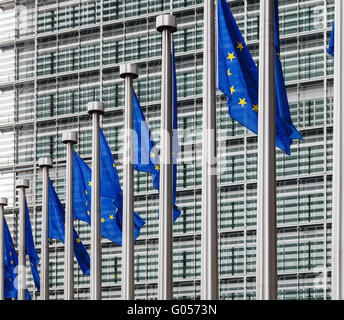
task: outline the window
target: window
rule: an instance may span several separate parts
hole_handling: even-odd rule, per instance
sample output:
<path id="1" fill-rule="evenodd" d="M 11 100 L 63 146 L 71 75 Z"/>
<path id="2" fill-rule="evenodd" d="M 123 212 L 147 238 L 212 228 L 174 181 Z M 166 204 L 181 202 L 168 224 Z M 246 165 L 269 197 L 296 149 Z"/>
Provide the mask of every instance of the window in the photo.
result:
<path id="1" fill-rule="evenodd" d="M 50 52 L 48 53 L 43 53 L 38 55 L 37 64 L 37 76 L 40 76 L 54 74 L 56 71 L 56 52 Z"/>
<path id="2" fill-rule="evenodd" d="M 103 44 L 103 63 L 104 65 L 111 64 L 115 64 L 119 63 L 123 61 L 123 40 L 114 40 L 108 41 L 107 39 L 107 42 Z"/>
<path id="3" fill-rule="evenodd" d="M 51 32 L 56 30 L 57 22 L 56 23 L 56 18 L 57 10 L 50 10 L 46 11 L 40 11 L 37 16 L 37 33 Z"/>
<path id="4" fill-rule="evenodd" d="M 106 21 L 116 20 L 121 18 L 122 16 L 123 18 L 123 6 L 124 8 L 123 2 L 116 1 L 112 0 L 103 0 L 103 20 Z"/>
<path id="5" fill-rule="evenodd" d="M 56 135 L 52 135 L 48 136 L 42 136 L 37 138 L 37 147 L 36 160 L 37 160 L 43 157 L 48 157 L 53 159 L 56 158 L 56 150 L 57 152 L 56 145 Z"/>
<path id="6" fill-rule="evenodd" d="M 60 92 L 58 93 L 57 114 L 60 115 L 70 114 L 78 112 L 78 92 L 79 91 L 76 90 L 72 91 L 66 91 Z"/>
<path id="7" fill-rule="evenodd" d="M 95 45 L 89 45 L 86 47 L 82 47 L 80 53 L 80 68 L 90 68 L 94 67 L 99 66 L 100 62 L 100 49 L 98 44 L 93 44 Z"/>
<path id="8" fill-rule="evenodd" d="M 57 97 L 55 93 L 47 93 L 45 94 L 41 94 L 37 96 L 37 118 L 51 117 L 56 115 L 56 98 Z"/>
<path id="9" fill-rule="evenodd" d="M 58 72 L 63 72 L 74 71 L 78 69 L 79 67 L 79 52 L 78 48 L 71 48 L 73 49 L 68 49 L 59 51 L 58 58 Z"/>

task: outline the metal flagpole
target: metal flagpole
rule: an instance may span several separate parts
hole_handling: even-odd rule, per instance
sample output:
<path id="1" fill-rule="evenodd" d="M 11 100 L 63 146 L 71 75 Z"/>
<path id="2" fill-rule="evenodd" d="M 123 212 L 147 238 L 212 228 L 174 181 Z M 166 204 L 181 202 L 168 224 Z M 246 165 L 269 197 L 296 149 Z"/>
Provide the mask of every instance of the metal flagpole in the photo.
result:
<path id="1" fill-rule="evenodd" d="M 42 239 L 41 262 L 41 281 L 40 296 L 41 300 L 49 300 L 49 170 L 52 166 L 52 158 L 39 158 L 39 165 L 43 171 L 43 181 L 42 204 Z"/>
<path id="2" fill-rule="evenodd" d="M 92 114 L 92 178 L 91 185 L 92 183 L 91 194 L 91 254 L 90 279 L 91 283 L 90 298 L 92 300 L 101 300 L 101 234 L 100 217 L 101 219 L 100 210 L 100 137 L 99 128 L 100 115 L 104 113 L 104 104 L 98 101 L 88 102 L 88 113 Z"/>
<path id="3" fill-rule="evenodd" d="M 29 181 L 25 179 L 18 179 L 16 185 L 19 190 L 19 239 L 18 244 L 19 248 L 18 257 L 18 300 L 25 300 L 26 298 L 26 238 L 26 224 L 25 201 L 25 189 L 29 187 Z"/>
<path id="4" fill-rule="evenodd" d="M 8 203 L 7 198 L 0 197 L 0 300 L 4 300 L 5 298 L 4 277 L 5 277 L 4 268 L 4 206 L 7 206 Z"/>
<path id="5" fill-rule="evenodd" d="M 162 56 L 161 109 L 161 145 L 160 149 L 161 154 L 160 167 L 160 180 L 159 219 L 159 260 L 158 283 L 158 296 L 160 300 L 171 300 L 173 296 L 172 248 L 173 206 L 173 182 L 172 178 L 173 174 L 172 151 L 172 79 L 171 52 L 171 34 L 177 30 L 176 16 L 165 14 L 157 17 L 156 22 L 156 30 L 162 33 Z"/>
<path id="6" fill-rule="evenodd" d="M 344 90 L 344 20 L 344 4 L 342 0 L 335 0 L 335 26 L 334 49 L 334 113 L 333 120 L 334 124 L 333 145 L 333 193 L 332 208 L 333 208 L 332 221 L 332 300 L 344 300 L 344 241 L 344 219 L 343 215 L 344 207 L 344 164 L 343 160 L 344 144 L 344 131 L 343 127 L 344 121 L 344 114 L 343 110 L 344 98 L 343 94 Z"/>
<path id="7" fill-rule="evenodd" d="M 123 178 L 123 214 L 122 237 L 122 299 L 129 300 L 134 300 L 134 219 L 133 212 L 134 208 L 133 199 L 133 194 L 134 190 L 133 185 L 133 79 L 138 77 L 137 65 L 126 63 L 120 66 L 120 75 L 125 81 L 125 122 L 124 130 L 125 134 L 124 145 Z"/>
<path id="8" fill-rule="evenodd" d="M 274 45 L 274 0 L 262 0 L 260 3 L 260 35 L 259 74 L 259 102 L 258 131 L 258 158 L 257 209 L 257 245 L 256 255 L 257 259 L 256 278 L 256 294 L 257 300 L 277 300 L 277 256 L 276 252 L 277 248 L 276 223 L 276 183 L 275 160 L 276 123 L 275 108 L 275 87 L 274 56 L 275 52 Z"/>
<path id="9" fill-rule="evenodd" d="M 214 1 L 210 0 L 204 0 L 204 46 L 203 69 L 203 136 L 202 159 L 202 218 L 201 249 L 201 297 L 205 300 L 218 300 L 218 268 L 217 245 L 217 183 L 216 160 L 216 118 L 215 63 L 215 18 Z"/>
<path id="10" fill-rule="evenodd" d="M 73 210 L 74 212 L 73 203 L 73 145 L 77 143 L 77 132 L 66 132 L 62 134 L 62 142 L 66 144 L 66 188 L 65 221 L 65 235 L 64 258 L 64 300 L 74 300 L 74 247 L 73 222 Z"/>

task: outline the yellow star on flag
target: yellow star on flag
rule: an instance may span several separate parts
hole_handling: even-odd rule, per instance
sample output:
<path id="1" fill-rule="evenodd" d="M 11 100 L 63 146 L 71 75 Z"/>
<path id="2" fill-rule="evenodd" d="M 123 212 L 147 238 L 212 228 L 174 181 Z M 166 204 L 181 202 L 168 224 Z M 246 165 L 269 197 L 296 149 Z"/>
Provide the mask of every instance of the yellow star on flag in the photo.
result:
<path id="1" fill-rule="evenodd" d="M 154 148 L 151 153 L 151 157 L 154 159 L 156 156 L 156 151 Z"/>
<path id="2" fill-rule="evenodd" d="M 160 169 L 160 164 L 156 165 L 155 166 L 156 171 L 159 171 Z"/>
<path id="3" fill-rule="evenodd" d="M 103 218 L 101 218 L 101 223 L 104 223 L 105 221 L 105 219 Z"/>
<path id="4" fill-rule="evenodd" d="M 241 43 L 243 42 L 238 42 L 237 50 L 238 49 L 240 49 L 241 52 L 244 48 L 243 44 Z"/>
<path id="5" fill-rule="evenodd" d="M 90 215 L 90 211 L 88 210 L 87 209 L 87 214 Z"/>
<path id="6" fill-rule="evenodd" d="M 88 185 L 91 186 L 92 186 L 92 181 L 89 181 Z"/>
<path id="7" fill-rule="evenodd" d="M 228 53 L 228 55 L 227 60 L 231 60 L 232 63 L 233 59 L 237 58 L 234 56 L 234 52 L 230 53 Z"/>
<path id="8" fill-rule="evenodd" d="M 109 215 L 109 219 L 112 220 L 114 219 L 114 217 L 111 213 L 111 215 Z"/>
<path id="9" fill-rule="evenodd" d="M 245 98 L 241 99 L 242 98 L 239 98 L 240 102 L 239 103 L 243 108 L 245 104 L 247 104 L 247 102 L 245 100 Z"/>
<path id="10" fill-rule="evenodd" d="M 76 241 L 78 243 L 82 242 L 81 241 L 80 238 L 77 238 Z"/>
<path id="11" fill-rule="evenodd" d="M 253 109 L 257 114 L 258 110 L 258 103 L 257 105 L 253 105 Z"/>
<path id="12" fill-rule="evenodd" d="M 114 169 L 116 167 L 115 163 L 114 161 L 113 165 Z"/>
<path id="13" fill-rule="evenodd" d="M 234 95 L 232 94 L 237 91 L 234 89 L 234 84 L 231 88 L 230 86 L 231 95 Z"/>
<path id="14" fill-rule="evenodd" d="M 232 75 L 230 72 L 230 69 L 228 69 L 227 72 L 228 77 Z"/>
<path id="15" fill-rule="evenodd" d="M 86 196 L 88 193 L 86 189 L 85 192 Z"/>

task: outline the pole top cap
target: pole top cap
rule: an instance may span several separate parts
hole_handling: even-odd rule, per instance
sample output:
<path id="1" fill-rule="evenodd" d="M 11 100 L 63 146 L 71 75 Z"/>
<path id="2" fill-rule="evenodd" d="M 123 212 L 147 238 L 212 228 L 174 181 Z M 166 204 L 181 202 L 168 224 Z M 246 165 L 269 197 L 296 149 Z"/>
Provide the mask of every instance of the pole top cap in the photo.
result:
<path id="1" fill-rule="evenodd" d="M 125 63 L 121 65 L 120 66 L 120 76 L 123 78 L 127 77 L 125 76 L 130 76 L 135 79 L 138 78 L 138 74 L 137 65 L 132 63 Z"/>
<path id="2" fill-rule="evenodd" d="M 0 205 L 6 206 L 8 203 L 8 199 L 3 197 L 0 197 Z"/>
<path id="3" fill-rule="evenodd" d="M 161 32 L 165 29 L 170 29 L 171 33 L 172 33 L 178 30 L 177 29 L 176 17 L 172 15 L 166 14 L 161 15 L 157 16 L 156 21 L 156 27 L 157 31 Z"/>
<path id="4" fill-rule="evenodd" d="M 29 188 L 29 180 L 25 179 L 17 179 L 16 182 L 16 188 Z"/>
<path id="5" fill-rule="evenodd" d="M 53 162 L 51 158 L 45 157 L 44 158 L 40 158 L 39 161 L 39 163 L 38 163 L 40 167 L 51 167 L 53 166 Z"/>
<path id="6" fill-rule="evenodd" d="M 78 135 L 77 137 L 77 132 L 64 132 L 62 135 L 62 142 L 66 144 L 66 143 L 71 142 L 69 143 L 75 144 L 77 143 Z"/>
<path id="7" fill-rule="evenodd" d="M 92 101 L 87 104 L 88 112 L 89 113 L 91 114 L 96 112 L 102 114 L 104 113 L 104 106 L 103 102 L 97 101 Z"/>

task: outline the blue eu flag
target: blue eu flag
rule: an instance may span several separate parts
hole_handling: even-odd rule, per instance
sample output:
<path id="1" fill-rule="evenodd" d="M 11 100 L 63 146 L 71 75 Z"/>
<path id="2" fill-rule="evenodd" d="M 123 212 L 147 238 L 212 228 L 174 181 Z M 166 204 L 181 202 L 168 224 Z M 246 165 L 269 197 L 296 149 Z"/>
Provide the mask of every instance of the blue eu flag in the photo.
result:
<path id="1" fill-rule="evenodd" d="M 92 180 L 91 170 L 88 165 L 84 162 L 78 154 L 74 150 L 73 155 L 73 196 L 74 218 L 87 222 L 90 226 L 91 222 L 90 218 L 91 206 L 91 178 Z"/>
<path id="2" fill-rule="evenodd" d="M 49 178 L 49 238 L 60 240 L 64 243 L 65 237 L 65 211 L 57 195 L 52 183 Z M 90 272 L 90 258 L 88 253 L 75 229 L 73 227 L 74 249 L 74 254 L 83 273 L 88 275 Z"/>
<path id="3" fill-rule="evenodd" d="M 123 199 L 123 195 L 119 180 L 116 166 L 109 146 L 101 129 L 100 130 L 100 161 L 101 165 L 100 172 L 100 182 L 101 180 L 100 190 L 101 198 L 102 232 L 104 236 L 117 243 L 120 245 L 122 244 L 122 219 Z M 134 242 L 139 235 L 140 230 L 145 223 L 145 221 L 134 211 Z M 115 234 L 112 228 L 114 211 L 115 213 L 115 219 L 118 230 Z"/>
<path id="4" fill-rule="evenodd" d="M 101 181 L 100 190 L 101 197 L 109 198 L 114 199 L 114 203 L 116 207 L 121 209 L 123 205 L 123 194 L 121 188 L 117 170 L 116 165 L 114 160 L 109 146 L 104 135 L 102 130 L 100 128 L 100 177 Z"/>
<path id="5" fill-rule="evenodd" d="M 229 112 L 231 117 L 255 133 L 258 134 L 258 70 L 246 45 L 233 16 L 225 0 L 218 0 L 218 75 L 219 88 L 227 97 Z M 277 50 L 275 59 L 276 91 L 276 146 L 288 154 L 290 154 L 290 147 L 293 138 L 301 140 L 301 136 L 297 131 L 292 123 L 290 116 L 289 105 L 287 99 L 281 65 L 279 59 L 279 38 L 275 45 Z M 275 13 L 275 36 L 278 36 L 278 18 Z"/>
<path id="6" fill-rule="evenodd" d="M 15 281 L 16 275 L 15 268 L 18 264 L 17 256 L 9 229 L 6 221 L 4 217 L 4 272 L 5 280 L 4 278 L 5 294 L 5 299 L 12 298 L 16 298 L 17 294 L 15 285 Z"/>
<path id="7" fill-rule="evenodd" d="M 18 264 L 18 260 L 13 241 L 6 221 L 4 217 L 4 279 L 4 291 L 5 299 L 13 298 L 17 299 L 18 290 L 17 289 L 18 285 L 17 268 Z M 27 288 L 26 291 L 26 300 L 31 300 L 31 296 Z"/>
<path id="8" fill-rule="evenodd" d="M 172 112 L 173 116 L 173 121 L 172 128 L 173 126 L 172 148 L 173 170 L 173 205 L 174 203 L 173 212 L 173 222 L 180 216 L 181 212 L 175 204 L 176 200 L 176 195 L 177 173 L 177 162 L 178 154 L 180 150 L 178 140 L 178 133 L 177 110 L 177 89 L 176 72 L 175 61 L 174 42 L 172 40 L 172 84 L 173 106 Z"/>
<path id="9" fill-rule="evenodd" d="M 123 197 L 119 182 L 118 175 L 115 163 L 105 137 L 100 128 L 100 155 L 101 159 L 100 182 L 100 199 L 101 221 L 101 235 L 106 238 L 122 246 L 122 207 Z M 73 162 L 74 184 L 74 217 L 90 224 L 91 206 L 91 190 L 92 184 L 91 180 L 92 176 L 90 168 L 74 150 Z M 134 211 L 134 240 L 138 237 L 141 228 L 146 222 Z"/>
<path id="10" fill-rule="evenodd" d="M 138 171 L 151 173 L 154 188 L 159 190 L 160 170 L 160 166 L 158 154 L 154 140 L 148 127 L 136 94 L 133 91 L 133 129 L 135 133 L 134 138 L 134 169 Z M 173 223 L 180 216 L 181 212 L 175 204 L 176 200 L 176 190 L 177 168 L 177 159 L 179 148 L 177 130 L 177 96 L 176 77 L 174 53 L 174 48 L 173 46 L 172 59 L 172 71 L 173 79 L 172 84 L 173 88 L 173 128 L 172 147 L 173 169 Z"/>
<path id="11" fill-rule="evenodd" d="M 29 257 L 29 260 L 33 277 L 35 285 L 38 291 L 40 291 L 40 280 L 39 273 L 37 267 L 40 259 L 39 258 L 37 253 L 35 249 L 33 238 L 31 225 L 30 221 L 29 210 L 26 202 L 25 201 L 26 221 L 26 253 Z"/>
<path id="12" fill-rule="evenodd" d="M 279 114 L 283 122 L 287 124 L 292 131 L 289 139 L 297 139 L 302 140 L 302 136 L 297 130 L 292 122 L 287 95 L 285 84 L 280 57 L 280 48 L 279 25 L 278 0 L 275 0 L 274 5 L 274 9 L 275 45 L 275 80 L 276 102 L 276 108 L 277 114 Z"/>
<path id="13" fill-rule="evenodd" d="M 334 31 L 335 23 L 333 22 L 332 30 L 329 44 L 328 53 L 333 56 L 334 56 Z"/>
<path id="14" fill-rule="evenodd" d="M 135 170 L 142 172 L 146 172 L 151 173 L 154 188 L 159 189 L 159 181 L 160 177 L 159 173 L 160 167 L 159 158 L 156 146 L 146 122 L 144 115 L 141 108 L 137 96 L 133 90 L 133 129 L 135 133 L 134 136 L 134 164 L 133 166 Z"/>
<path id="15" fill-rule="evenodd" d="M 135 133 L 134 142 L 134 169 L 138 171 L 151 173 L 154 188 L 159 190 L 160 172 L 160 164 L 157 150 L 150 131 L 145 120 L 143 113 L 138 100 L 134 91 L 133 98 L 133 129 Z M 175 204 L 176 198 L 176 168 L 177 166 L 175 162 L 173 162 L 173 179 L 174 183 L 173 188 L 173 223 L 178 218 L 181 213 Z"/>

